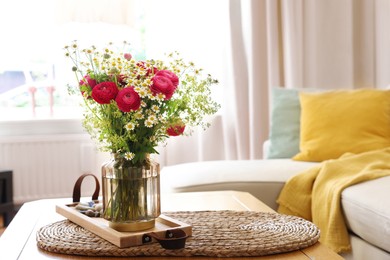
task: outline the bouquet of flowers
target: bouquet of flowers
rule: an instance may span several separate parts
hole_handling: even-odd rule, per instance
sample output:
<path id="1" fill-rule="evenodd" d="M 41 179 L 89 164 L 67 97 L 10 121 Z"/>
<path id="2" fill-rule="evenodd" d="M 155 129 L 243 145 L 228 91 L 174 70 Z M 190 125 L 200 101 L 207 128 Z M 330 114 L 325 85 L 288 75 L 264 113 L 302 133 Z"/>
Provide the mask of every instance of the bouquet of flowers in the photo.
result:
<path id="1" fill-rule="evenodd" d="M 209 75 L 206 75 L 191 62 L 187 63 L 180 58 L 178 53 L 168 54 L 167 61 L 148 59 L 150 60 L 136 60 L 129 51 L 115 52 L 109 48 L 115 47 L 110 42 L 109 47 L 101 50 L 93 46 L 85 49 L 80 49 L 76 41 L 65 47 L 65 53 L 73 63 L 72 69 L 76 75 L 78 84 L 76 93 L 81 93 L 83 97 L 83 105 L 85 109 L 83 125 L 92 138 L 96 140 L 102 150 L 111 152 L 124 159 L 134 166 L 142 165 L 145 161 L 148 154 L 158 153 L 155 148 L 169 137 L 191 133 L 191 127 L 196 126 L 209 127 L 208 123 L 204 121 L 204 117 L 216 113 L 220 106 L 211 97 L 210 87 L 218 82 Z M 125 41 L 124 46 L 130 46 Z"/>

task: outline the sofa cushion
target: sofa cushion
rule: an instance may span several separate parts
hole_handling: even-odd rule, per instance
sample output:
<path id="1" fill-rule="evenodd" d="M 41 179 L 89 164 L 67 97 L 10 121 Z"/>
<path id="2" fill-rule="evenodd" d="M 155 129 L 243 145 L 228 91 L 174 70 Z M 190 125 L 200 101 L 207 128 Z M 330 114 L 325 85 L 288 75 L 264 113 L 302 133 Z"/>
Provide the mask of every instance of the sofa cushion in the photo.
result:
<path id="1" fill-rule="evenodd" d="M 266 159 L 281 158 L 290 158 L 299 152 L 300 117 L 301 107 L 300 109 L 299 94 L 298 89 L 290 89 L 274 87 L 271 93 L 271 105 L 270 132 L 269 136 L 270 144 Z"/>
<path id="2" fill-rule="evenodd" d="M 390 202 L 389 198 L 390 176 L 389 176 L 361 183 L 347 188 L 342 192 L 341 201 L 346 221 L 349 229 L 360 237 L 372 244 L 386 251 L 390 252 Z"/>
<path id="3" fill-rule="evenodd" d="M 271 90 L 271 112 L 270 121 L 269 142 L 270 144 L 266 152 L 264 158 L 266 159 L 291 158 L 299 152 L 300 134 L 300 121 L 301 107 L 299 97 L 299 92 L 322 92 L 327 91 L 326 89 L 306 88 L 295 88 L 291 89 L 280 87 L 273 87 Z"/>
<path id="4" fill-rule="evenodd" d="M 187 163 L 164 167 L 161 172 L 161 192 L 191 192 L 221 190 L 230 190 L 245 191 L 250 193 L 275 210 L 277 206 L 276 200 L 286 180 L 292 176 L 313 167 L 317 163 L 292 161 L 291 159 L 272 159 L 268 160 L 239 160 L 217 161 L 208 161 L 192 163 Z"/>
<path id="5" fill-rule="evenodd" d="M 370 89 L 360 89 L 358 90 L 343 90 L 331 91 L 323 93 L 300 93 L 301 111 L 301 116 L 300 153 L 292 158 L 296 160 L 307 161 L 320 161 L 339 158 L 343 153 L 360 153 L 377 149 L 385 148 L 390 146 L 390 91 L 386 90 Z"/>

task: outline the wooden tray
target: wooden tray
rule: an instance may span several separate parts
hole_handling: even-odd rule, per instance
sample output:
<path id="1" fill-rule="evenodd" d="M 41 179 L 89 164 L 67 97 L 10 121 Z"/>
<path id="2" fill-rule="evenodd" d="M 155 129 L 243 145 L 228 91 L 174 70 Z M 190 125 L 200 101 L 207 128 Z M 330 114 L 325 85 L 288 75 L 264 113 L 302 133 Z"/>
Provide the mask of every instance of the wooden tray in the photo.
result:
<path id="1" fill-rule="evenodd" d="M 153 232 L 161 236 L 164 236 L 165 232 L 169 230 L 180 229 L 184 231 L 188 236 L 192 236 L 192 226 L 162 214 L 156 220 L 154 228 L 137 232 L 119 232 L 109 227 L 108 221 L 103 218 L 97 218 L 89 217 L 79 212 L 75 207 L 78 203 L 72 203 L 74 204 L 60 205 L 56 205 L 56 212 L 67 218 L 71 221 L 86 229 L 121 248 L 141 245 L 152 242 L 158 242 L 153 238 L 149 237 L 152 241 L 145 241 L 145 236 L 143 235 Z"/>

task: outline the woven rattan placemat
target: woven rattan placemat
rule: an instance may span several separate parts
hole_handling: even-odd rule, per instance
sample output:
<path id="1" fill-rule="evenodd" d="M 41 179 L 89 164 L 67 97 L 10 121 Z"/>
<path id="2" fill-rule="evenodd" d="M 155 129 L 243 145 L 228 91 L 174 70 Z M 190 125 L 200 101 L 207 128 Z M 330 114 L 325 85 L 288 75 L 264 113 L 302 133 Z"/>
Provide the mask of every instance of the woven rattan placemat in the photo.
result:
<path id="1" fill-rule="evenodd" d="M 287 252 L 305 248 L 314 244 L 319 240 L 320 230 L 312 223 L 301 218 L 273 213 L 242 211 L 194 211 L 190 212 L 172 212 L 163 214 L 192 225 L 194 234 L 188 238 L 184 249 L 172 250 L 163 249 L 158 243 L 126 248 L 119 248 L 87 230 L 67 220 L 56 222 L 43 227 L 37 232 L 37 244 L 39 248 L 51 252 L 67 254 L 93 256 L 199 256 L 222 257 L 259 256 Z"/>

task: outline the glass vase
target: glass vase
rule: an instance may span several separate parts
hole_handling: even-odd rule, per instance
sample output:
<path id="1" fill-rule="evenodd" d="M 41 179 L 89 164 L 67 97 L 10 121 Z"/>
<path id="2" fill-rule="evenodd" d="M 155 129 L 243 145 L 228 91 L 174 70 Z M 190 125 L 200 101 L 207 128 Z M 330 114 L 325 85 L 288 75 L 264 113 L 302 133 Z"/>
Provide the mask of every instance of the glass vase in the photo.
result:
<path id="1" fill-rule="evenodd" d="M 155 219 L 159 216 L 161 211 L 160 206 L 160 169 L 159 164 L 152 160 L 148 157 L 142 165 L 138 166 L 132 165 L 129 161 L 114 154 L 109 162 L 105 163 L 102 168 L 103 204 L 103 217 L 109 221 L 109 226 L 114 229 L 120 231 L 137 231 L 149 229 L 155 227 Z"/>

